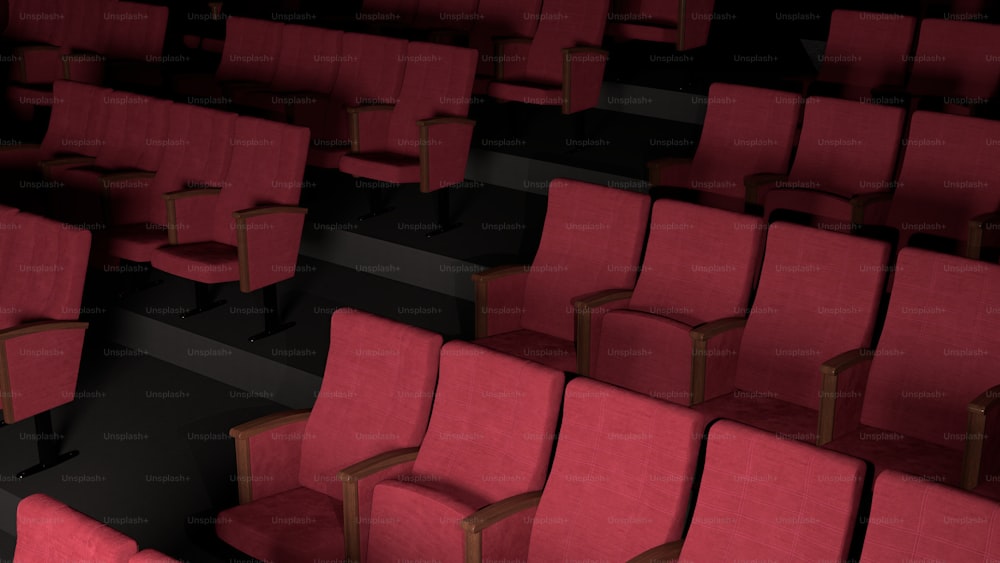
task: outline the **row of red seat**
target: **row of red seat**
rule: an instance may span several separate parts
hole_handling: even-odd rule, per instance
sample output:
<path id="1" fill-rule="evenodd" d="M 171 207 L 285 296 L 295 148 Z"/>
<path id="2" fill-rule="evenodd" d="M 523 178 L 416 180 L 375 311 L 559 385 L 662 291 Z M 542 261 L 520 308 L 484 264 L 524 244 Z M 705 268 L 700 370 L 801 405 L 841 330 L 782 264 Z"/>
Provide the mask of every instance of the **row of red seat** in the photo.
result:
<path id="1" fill-rule="evenodd" d="M 0 287 L 3 297 L 0 301 L 0 408 L 2 412 L 1 426 L 33 418 L 36 426 L 35 440 L 38 447 L 39 463 L 19 473 L 19 478 L 33 474 L 74 456 L 76 451 L 60 455 L 58 441 L 53 433 L 50 410 L 74 400 L 87 322 L 78 322 L 91 240 L 91 233 L 40 216 L 3 206 L 0 210 Z"/>
<path id="2" fill-rule="evenodd" d="M 100 85 L 109 74 L 114 80 L 154 87 L 161 85 L 161 76 L 150 69 L 158 69 L 164 46 L 168 15 L 168 7 L 116 0 L 14 0 L 9 3 L 9 23 L 3 34 L 4 38 L 17 44 L 12 54 L 16 63 L 11 65 L 11 84 L 8 88 L 7 97 L 11 107 L 22 119 L 30 119 L 36 106 L 49 104 L 52 96 L 48 91 L 54 81 L 64 79 Z"/>
<path id="3" fill-rule="evenodd" d="M 869 458 L 880 467 L 899 468 L 995 496 L 996 453 L 981 434 L 966 428 L 991 428 L 1000 354 L 995 335 L 1000 300 L 991 289 L 1000 284 L 1000 266 L 915 248 L 904 248 L 894 262 L 890 242 L 787 223 L 768 224 L 754 216 L 665 199 L 655 202 L 650 222 L 648 196 L 561 179 L 552 183 L 541 243 L 531 266 L 506 266 L 475 274 L 477 344 L 563 370 L 584 374 L 665 400 L 675 402 Z M 891 273 L 894 279 L 884 318 L 882 301 Z M 866 436 L 891 432 L 893 439 L 872 443 Z"/>
<path id="4" fill-rule="evenodd" d="M 1000 205 L 1000 121 L 918 110 L 907 120 L 905 109 L 815 96 L 805 98 L 789 92 L 717 83 L 710 88 L 705 122 L 694 158 L 663 158 L 649 162 L 650 184 L 668 194 L 684 188 L 699 202 L 732 210 L 753 210 L 768 217 L 779 208 L 805 214 L 827 227 L 847 230 L 863 225 L 885 225 L 898 230 L 900 247 L 911 243 L 913 237 L 973 258 L 979 257 Z"/>
<path id="5" fill-rule="evenodd" d="M 918 23 L 917 18 L 903 15 L 845 10 L 835 10 L 832 15 L 831 27 L 817 80 L 825 85 L 806 83 L 806 91 L 812 86 L 814 91 L 830 90 L 829 85 L 841 96 L 864 100 L 896 100 L 900 104 L 908 102 L 915 108 L 925 99 L 948 112 L 969 115 L 989 112 L 988 104 L 995 104 L 1000 73 L 1000 26 L 982 22 L 939 19 L 924 19 Z"/>
<path id="6" fill-rule="evenodd" d="M 265 334 L 279 330 L 275 284 L 294 275 L 306 210 L 298 206 L 308 146 L 308 131 L 301 127 L 62 80 L 54 85 L 57 99 L 43 144 L 7 148 L 0 156 L 4 168 L 42 169 L 47 179 L 64 187 L 53 200 L 56 213 L 97 227 L 98 239 L 95 244 L 99 260 L 116 259 L 151 263 L 156 268 L 202 284 L 214 284 L 238 281 L 243 292 L 263 289 L 266 306 Z M 199 285 L 197 313 L 210 307 L 203 286 Z"/>

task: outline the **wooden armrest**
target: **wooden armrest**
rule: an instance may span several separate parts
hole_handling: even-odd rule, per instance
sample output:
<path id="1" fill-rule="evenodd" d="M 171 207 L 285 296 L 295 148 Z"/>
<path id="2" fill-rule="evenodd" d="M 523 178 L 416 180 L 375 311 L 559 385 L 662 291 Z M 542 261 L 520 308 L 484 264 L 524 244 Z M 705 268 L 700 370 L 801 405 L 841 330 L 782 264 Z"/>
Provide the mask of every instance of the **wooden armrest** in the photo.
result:
<path id="1" fill-rule="evenodd" d="M 593 343 L 591 339 L 594 319 L 592 313 L 606 304 L 618 301 L 628 300 L 634 292 L 629 289 L 607 289 L 572 299 L 572 303 L 575 310 L 575 337 L 577 361 L 577 372 L 586 376 L 591 374 L 591 356 Z"/>
<path id="2" fill-rule="evenodd" d="M 244 219 L 273 214 L 289 213 L 294 214 L 307 214 L 307 208 L 292 206 L 261 206 L 233 212 L 233 217 L 237 219 Z"/>
<path id="3" fill-rule="evenodd" d="M 341 482 L 348 483 L 355 483 L 361 479 L 397 465 L 415 460 L 419 449 L 418 447 L 412 447 L 395 450 L 383 453 L 362 461 L 343 469 L 338 472 L 338 478 Z"/>
<path id="4" fill-rule="evenodd" d="M 0 330 L 0 342 L 11 339 L 42 332 L 60 330 L 69 330 L 76 329 L 83 330 L 88 328 L 89 323 L 82 321 L 35 321 Z"/>
<path id="5" fill-rule="evenodd" d="M 966 257 L 972 259 L 979 259 L 982 252 L 983 238 L 984 232 L 992 225 L 1000 224 L 1000 212 L 991 212 L 976 216 L 969 220 L 966 253 Z"/>
<path id="6" fill-rule="evenodd" d="M 661 563 L 669 561 L 675 561 L 679 558 L 683 545 L 684 540 L 677 540 L 650 549 L 630 559 L 627 563 Z"/>
<path id="7" fill-rule="evenodd" d="M 630 289 L 609 289 L 574 298 L 572 301 L 577 314 L 582 314 L 587 312 L 602 305 L 612 302 L 630 298 L 634 291 Z"/>
<path id="8" fill-rule="evenodd" d="M 984 415 L 1000 406 L 1000 385 L 996 385 L 981 394 L 972 401 L 968 406 L 968 412 Z"/>
<path id="9" fill-rule="evenodd" d="M 463 124 L 473 126 L 477 123 L 475 121 L 467 118 L 457 117 L 440 117 L 429 119 L 417 121 L 417 125 L 421 127 L 428 127 L 436 125 L 453 124 Z"/>
<path id="10" fill-rule="evenodd" d="M 311 412 L 310 408 L 294 410 L 284 411 L 264 416 L 258 418 L 236 426 L 230 429 L 229 435 L 236 440 L 245 440 L 264 432 L 293 423 L 308 419 Z"/>
<path id="11" fill-rule="evenodd" d="M 350 106 L 346 107 L 347 114 L 357 114 L 376 111 L 392 111 L 395 106 L 390 104 L 374 104 L 372 105 Z"/>
<path id="12" fill-rule="evenodd" d="M 221 188 L 198 188 L 194 189 L 188 189 L 165 193 L 161 195 L 166 201 L 171 201 L 193 197 L 208 196 L 213 196 L 217 195 L 221 192 Z"/>
<path id="13" fill-rule="evenodd" d="M 461 523 L 463 529 L 468 533 L 476 534 L 514 514 L 538 505 L 542 495 L 542 491 L 532 491 L 507 498 L 481 508 L 471 515 L 463 519 Z"/>
<path id="14" fill-rule="evenodd" d="M 864 362 L 870 362 L 874 356 L 874 350 L 859 348 L 844 352 L 826 361 L 820 366 L 821 378 L 820 405 L 817 444 L 821 446 L 834 440 L 837 427 L 837 400 L 841 397 L 839 375 L 845 371 Z"/>
<path id="15" fill-rule="evenodd" d="M 822 374 L 834 376 L 855 365 L 864 361 L 869 361 L 874 357 L 874 352 L 869 349 L 859 348 L 842 353 L 823 363 L 820 368 Z"/>
<path id="16" fill-rule="evenodd" d="M 500 266 L 488 269 L 471 275 L 473 281 L 477 283 L 490 281 L 511 275 L 527 271 L 528 266 L 522 265 L 507 265 L 505 266 Z"/>
<path id="17" fill-rule="evenodd" d="M 86 156 L 76 156 L 74 157 L 66 157 L 40 161 L 38 164 L 42 170 L 43 173 L 47 178 L 49 169 L 58 166 L 72 166 L 77 165 L 90 164 L 96 161 L 96 157 Z"/>
<path id="18" fill-rule="evenodd" d="M 758 205 L 761 203 L 759 195 L 759 188 L 768 184 L 787 180 L 788 175 L 781 173 L 756 173 L 744 176 L 744 183 L 746 191 L 746 202 L 752 205 Z"/>
<path id="19" fill-rule="evenodd" d="M 962 471 L 962 488 L 969 490 L 974 489 L 979 483 L 986 440 L 992 428 L 988 423 L 988 415 L 1000 405 L 1000 385 L 996 385 L 977 396 L 967 407 L 967 436 Z M 992 441 L 996 441 L 995 436 Z"/>
<path id="20" fill-rule="evenodd" d="M 734 329 L 744 327 L 747 321 L 746 317 L 729 317 L 703 323 L 692 328 L 690 332 L 690 336 L 694 342 L 705 342 L 718 335 Z"/>

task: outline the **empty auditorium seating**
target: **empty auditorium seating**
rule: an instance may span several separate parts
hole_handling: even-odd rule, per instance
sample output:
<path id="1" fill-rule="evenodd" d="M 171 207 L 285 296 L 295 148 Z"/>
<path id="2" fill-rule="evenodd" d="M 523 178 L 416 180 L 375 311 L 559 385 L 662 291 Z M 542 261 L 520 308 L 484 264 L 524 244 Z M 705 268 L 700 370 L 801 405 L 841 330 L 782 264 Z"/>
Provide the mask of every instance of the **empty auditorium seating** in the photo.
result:
<path id="1" fill-rule="evenodd" d="M 703 471 L 691 522 L 685 538 L 648 551 L 632 561 L 669 560 L 694 561 L 847 561 L 866 474 L 865 464 L 860 460 L 781 438 L 769 433 L 728 421 L 719 421 L 710 426 Z"/>
<path id="2" fill-rule="evenodd" d="M 607 55 L 600 47 L 607 20 L 609 0 L 546 0 L 542 5 L 538 26 L 532 38 L 512 38 L 497 42 L 496 78 L 489 86 L 488 95 L 501 100 L 548 106 L 560 106 L 563 113 L 568 114 L 595 107 L 599 101 Z"/>
<path id="3" fill-rule="evenodd" d="M 701 324 L 744 316 L 761 261 L 766 223 L 757 217 L 665 199 L 654 203 L 648 240 L 635 291 L 611 290 L 577 302 L 577 350 L 580 373 L 655 397 L 685 405 L 691 404 L 691 335 Z"/>
<path id="4" fill-rule="evenodd" d="M 978 258 L 984 246 L 996 244 L 986 235 L 996 226 L 996 212 L 1000 206 L 1000 145 L 996 141 L 1000 136 L 1000 121 L 919 111 L 912 115 L 897 187 L 892 196 L 887 223 L 899 231 L 899 246 L 918 245 Z"/>
<path id="5" fill-rule="evenodd" d="M 711 22 L 713 18 L 714 0 L 673 0 L 669 1 L 631 0 L 613 0 L 605 34 L 619 39 L 653 41 L 676 45 L 678 52 L 707 45 Z"/>
<path id="6" fill-rule="evenodd" d="M 759 284 L 747 319 L 737 316 L 701 325 L 692 330 L 693 351 L 692 392 L 695 403 L 702 395 L 707 401 L 695 407 L 712 415 L 729 418 L 815 444 L 821 387 L 820 365 L 850 350 L 871 345 L 888 267 L 890 245 L 886 242 L 786 223 L 773 223 L 769 227 Z"/>
<path id="7" fill-rule="evenodd" d="M 11 424 L 33 417 L 37 431 L 36 435 L 39 463 L 19 473 L 18 477 L 23 478 L 56 465 L 75 456 L 75 451 L 59 454 L 59 435 L 53 433 L 50 410 L 73 401 L 87 323 L 78 321 L 91 239 L 90 233 L 32 214 L 5 208 L 3 212 L 4 231 L 0 237 L 0 251 L 4 255 L 0 284 L 4 297 L 0 320 L 0 400 L 4 422 Z"/>
<path id="8" fill-rule="evenodd" d="M 955 561 L 985 561 L 996 559 L 1000 553 L 1000 538 L 995 527 L 1000 514 L 1000 504 L 939 484 L 927 481 L 912 475 L 891 471 L 884 471 L 875 480 L 871 511 L 860 559 L 861 563 L 926 560 Z"/>
<path id="9" fill-rule="evenodd" d="M 802 129 L 790 173 L 784 177 L 768 175 L 760 182 L 755 175 L 746 179 L 749 204 L 762 204 L 765 219 L 776 209 L 789 209 L 841 225 L 883 224 L 888 212 L 889 195 L 892 191 L 906 113 L 903 108 L 870 104 L 815 96 L 807 99 Z"/>
<path id="10" fill-rule="evenodd" d="M 249 338 L 254 341 L 288 328 L 294 323 L 280 323 L 275 283 L 294 276 L 306 209 L 297 206 L 300 194 L 308 144 L 308 129 L 250 117 L 238 117 L 231 141 L 232 151 L 228 172 L 221 188 L 205 188 L 182 190 L 166 194 L 169 245 L 152 251 L 151 262 L 154 268 L 196 282 L 197 306 L 184 316 L 200 313 L 221 303 L 211 301 L 207 285 L 239 281 L 241 291 L 248 293 L 263 288 L 265 323 L 264 331 Z"/>
<path id="11" fill-rule="evenodd" d="M 936 19 L 926 19 L 921 22 L 919 35 L 907 88 L 908 92 L 932 108 L 962 115 L 976 115 L 987 110 L 990 103 L 996 98 L 1000 73 L 1000 57 L 995 56 L 1000 50 L 1000 26 L 972 21 L 959 21 Z"/>
<path id="12" fill-rule="evenodd" d="M 331 318 L 331 339 L 323 382 L 312 410 L 273 414 L 233 428 L 239 472 L 240 505 L 221 512 L 215 527 L 220 538 L 255 558 L 272 561 L 359 560 L 368 535 L 372 490 L 377 482 L 408 470 L 424 435 L 434 395 L 442 338 L 436 334 L 351 309 L 338 309 Z M 343 469 L 352 472 L 353 478 L 342 485 L 336 474 Z M 404 465 L 382 470 L 380 463 L 390 461 Z M 351 471 L 356 466 L 367 463 L 370 471 Z M 345 545 L 344 526 L 351 543 Z"/>
<path id="13" fill-rule="evenodd" d="M 889 468 L 925 476 L 931 479 L 973 488 L 984 474 L 995 474 L 997 455 L 986 435 L 994 426 L 990 390 L 999 384 L 1000 350 L 994 336 L 1000 323 L 995 317 L 1000 305 L 995 289 L 1000 280 L 1000 266 L 909 247 L 900 251 L 886 320 L 875 350 L 855 350 L 824 365 L 820 439 L 831 448 L 872 460 L 878 470 Z"/>
<path id="14" fill-rule="evenodd" d="M 127 536 L 92 518 L 44 494 L 36 493 L 21 500 L 18 505 L 16 518 L 17 536 L 14 558 L 18 563 L 50 563 L 58 561 L 97 561 L 111 563 L 128 563 L 138 550 L 136 542 Z"/>
<path id="15" fill-rule="evenodd" d="M 682 197 L 685 192 L 704 204 L 742 212 L 745 207 L 744 178 L 749 175 L 766 173 L 784 174 L 788 172 L 804 100 L 799 95 L 781 91 L 720 83 L 710 86 L 707 102 L 707 111 L 694 159 L 668 157 L 649 162 L 649 179 L 651 186 L 666 186 L 661 191 L 671 197 Z"/>
<path id="16" fill-rule="evenodd" d="M 471 517 L 476 521 L 485 514 L 537 494 L 545 483 L 564 386 L 564 374 L 550 368 L 455 340 L 442 347 L 439 379 L 428 429 L 410 471 L 376 485 L 372 502 L 371 523 L 367 554 L 369 562 L 420 559 L 461 562 L 465 545 L 462 521 Z M 469 546 L 472 554 L 480 554 L 484 560 L 525 560 L 533 512 L 528 510 L 520 517 L 499 522 Z M 343 471 L 342 479 L 353 472 Z"/>
<path id="17" fill-rule="evenodd" d="M 412 41 L 407 47 L 406 64 L 398 101 L 395 105 L 370 105 L 350 108 L 351 153 L 340 159 L 340 171 L 351 175 L 396 184 L 417 183 L 423 193 L 438 192 L 438 228 L 428 234 L 438 234 L 454 227 L 450 212 L 446 188 L 464 181 L 474 122 L 467 117 L 476 64 L 476 53 L 472 49 Z M 372 189 L 372 215 L 382 211 L 378 190 Z"/>
<path id="18" fill-rule="evenodd" d="M 584 378 L 577 378 L 566 386 L 561 430 L 551 471 L 544 490 L 533 497 L 517 497 L 516 507 L 503 510 L 496 504 L 462 521 L 466 534 L 466 561 L 481 562 L 469 549 L 490 534 L 490 527 L 504 520 L 523 517 L 522 512 L 537 507 L 533 517 L 527 562 L 579 560 L 619 560 L 681 537 L 686 519 L 705 421 L 698 414 Z"/>
<path id="19" fill-rule="evenodd" d="M 168 19 L 168 7 L 120 0 L 106 3 L 102 15 L 102 25 L 99 31 L 85 30 L 89 34 L 98 35 L 102 43 L 97 50 L 104 67 L 102 72 L 114 86 L 120 87 L 125 84 L 135 87 L 159 87 L 163 85 L 163 70 L 162 63 Z M 74 56 L 63 56 L 67 78 L 75 80 L 97 81 L 86 76 L 79 77 L 79 71 L 74 66 Z M 88 57 L 82 57 L 83 64 L 88 64 Z"/>
<path id="20" fill-rule="evenodd" d="M 485 94 L 488 88 L 488 80 L 495 75 L 495 63 L 497 59 L 497 41 L 514 38 L 529 39 L 534 35 L 540 19 L 532 16 L 540 13 L 542 0 L 479 0 L 477 8 L 477 19 L 469 33 L 468 43 L 470 47 L 478 50 L 480 54 L 477 70 L 477 80 L 474 90 L 476 94 Z"/>
<path id="21" fill-rule="evenodd" d="M 871 12 L 838 9 L 833 11 L 827 40 L 815 86 L 838 96 L 855 100 L 871 101 L 874 90 L 900 90 L 906 85 L 908 62 L 915 34 L 917 18 L 898 14 Z"/>
<path id="22" fill-rule="evenodd" d="M 548 206 L 539 247 L 531 266 L 502 266 L 472 275 L 476 292 L 475 327 L 477 343 L 510 354 L 527 358 L 567 371 L 577 371 L 577 357 L 574 343 L 575 323 L 573 302 L 609 290 L 632 290 L 636 280 L 643 241 L 649 216 L 650 200 L 646 195 L 571 180 L 555 179 L 549 185 Z"/>

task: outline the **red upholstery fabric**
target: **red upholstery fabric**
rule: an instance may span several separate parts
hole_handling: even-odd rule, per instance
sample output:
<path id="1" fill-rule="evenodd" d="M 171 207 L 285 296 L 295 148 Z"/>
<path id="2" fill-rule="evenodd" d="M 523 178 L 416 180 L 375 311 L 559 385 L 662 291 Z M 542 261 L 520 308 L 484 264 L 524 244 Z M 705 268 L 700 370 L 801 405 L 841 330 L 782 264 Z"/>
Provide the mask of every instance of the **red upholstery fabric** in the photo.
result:
<path id="1" fill-rule="evenodd" d="M 1000 347 L 994 337 L 1000 327 L 1000 319 L 989 312 L 1000 310 L 1000 299 L 995 290 L 1000 280 L 1000 266 L 917 249 L 904 249 L 900 252 L 887 317 L 871 367 L 865 393 L 862 423 L 958 450 L 965 448 L 966 407 L 976 397 L 999 382 L 995 374 L 1000 367 Z"/>
<path id="2" fill-rule="evenodd" d="M 571 341 L 574 337 L 574 312 L 571 300 L 603 289 L 616 288 L 631 289 L 635 284 L 651 201 L 644 195 L 572 180 L 556 179 L 550 183 L 546 216 L 541 240 L 526 283 L 521 324 L 523 328 Z"/>
<path id="3" fill-rule="evenodd" d="M 168 8 L 164 6 L 153 6 L 136 2 L 117 1 L 108 3 L 103 16 L 106 23 L 103 32 L 106 36 L 102 54 L 113 59 L 124 59 L 151 62 L 147 57 L 156 58 L 162 54 L 168 19 Z"/>
<path id="4" fill-rule="evenodd" d="M 283 24 L 274 22 L 233 16 L 226 19 L 226 39 L 221 61 L 216 73 L 216 78 L 225 81 L 245 81 L 269 84 L 275 76 L 281 42 Z"/>
<path id="5" fill-rule="evenodd" d="M 907 58 L 910 54 L 917 18 L 897 14 L 879 13 L 845 10 L 833 10 L 830 29 L 818 77 L 820 81 L 863 87 L 864 95 L 870 97 L 872 88 L 883 86 L 902 87 L 906 78 Z"/>
<path id="6" fill-rule="evenodd" d="M 154 250 L 149 258 L 154 268 L 180 277 L 207 284 L 215 284 L 240 280 L 239 265 L 236 246 L 212 241 L 163 246 Z"/>
<path id="7" fill-rule="evenodd" d="M 890 248 L 884 242 L 785 223 L 774 223 L 769 230 L 759 285 L 740 345 L 736 387 L 743 391 L 754 392 L 816 410 L 819 406 L 820 364 L 843 352 L 871 345 L 880 299 L 883 293 Z"/>
<path id="8" fill-rule="evenodd" d="M 377 24 L 382 23 L 406 24 L 412 22 L 417 10 L 418 0 L 364 0 L 361 9 L 363 16 Z"/>
<path id="9" fill-rule="evenodd" d="M 685 50 L 699 47 L 707 44 L 711 22 L 713 18 L 714 0 L 687 1 L 683 4 L 685 12 L 681 13 L 681 3 L 676 0 L 665 1 L 643 0 L 626 0 L 619 3 L 613 3 L 606 32 L 607 35 L 624 39 L 631 39 L 672 43 L 677 44 L 678 50 Z M 680 34 L 679 24 L 683 21 L 685 34 Z"/>
<path id="10" fill-rule="evenodd" d="M 544 485 L 563 388 L 563 375 L 555 370 L 455 340 L 442 347 L 439 382 L 429 426 L 411 475 L 380 483 L 375 488 L 372 510 L 372 525 L 368 548 L 369 561 L 386 561 L 401 558 L 427 558 L 442 561 L 463 561 L 462 532 L 458 521 L 482 506 L 528 491 L 539 490 Z M 516 518 L 504 532 L 484 533 L 484 557 L 500 558 L 525 557 L 529 529 Z"/>
<path id="11" fill-rule="evenodd" d="M 33 494 L 20 501 L 17 510 L 17 540 L 13 559 L 19 563 L 51 563 L 57 561 L 90 561 L 104 563 L 128 563 L 129 557 L 137 553 L 137 545 L 134 540 L 54 499 L 43 494 Z"/>
<path id="12" fill-rule="evenodd" d="M 3 36 L 16 41 L 54 45 L 62 45 L 63 31 L 66 20 L 67 0 L 10 0 L 8 6 L 9 17 L 7 26 L 3 32 Z"/>
<path id="13" fill-rule="evenodd" d="M 528 560 L 540 562 L 576 560 L 613 560 L 635 555 L 655 546 L 680 538 L 686 518 L 705 422 L 698 414 L 584 378 L 577 378 L 567 385 L 559 440 L 553 466 L 534 520 Z"/>
<path id="14" fill-rule="evenodd" d="M 766 225 L 760 218 L 662 198 L 654 203 L 649 236 L 638 281 L 626 310 L 611 311 L 604 318 L 600 341 L 592 340 L 591 376 L 651 396 L 686 404 L 690 390 L 691 361 L 678 361 L 691 355 L 690 329 L 700 323 L 744 314 L 761 260 Z"/>
<path id="15" fill-rule="evenodd" d="M 573 340 L 567 340 L 531 330 L 514 330 L 476 339 L 476 344 L 511 355 L 531 360 L 559 370 L 571 372 L 577 371 L 577 362 L 575 346 Z"/>
<path id="16" fill-rule="evenodd" d="M 129 558 L 129 563 L 175 563 L 179 561 L 172 558 L 154 549 L 146 549 Z"/>
<path id="17" fill-rule="evenodd" d="M 914 476 L 886 470 L 875 481 L 872 507 L 861 557 L 862 563 L 916 560 L 969 561 L 986 562 L 1000 557 L 1000 535 L 996 531 L 1000 513 L 1000 504 L 945 486 L 922 480 Z"/>
<path id="18" fill-rule="evenodd" d="M 48 128 L 42 142 L 42 151 L 47 158 L 66 153 L 90 156 L 96 156 L 105 137 L 109 106 L 103 99 L 112 93 L 110 89 L 66 81 L 58 81 L 53 84 L 53 94 L 56 101 L 53 105 Z"/>
<path id="19" fill-rule="evenodd" d="M 329 30 L 299 25 L 285 25 L 283 29 L 277 68 L 271 85 L 273 89 L 280 91 L 301 91 L 325 93 L 330 92 L 336 80 L 342 54 L 341 51 L 344 32 L 336 30 Z"/>
<path id="20" fill-rule="evenodd" d="M 136 262 L 149 262 L 153 251 L 168 244 L 168 237 L 165 225 L 149 223 L 137 223 L 133 224 L 115 226 L 105 243 L 108 255 Z"/>
<path id="21" fill-rule="evenodd" d="M 545 85 L 560 85 L 563 81 L 563 49 L 579 46 L 600 46 L 603 37 L 609 6 L 609 0 L 547 0 L 543 4 L 537 29 L 533 37 L 523 75 L 505 76 L 505 80 L 513 80 L 533 82 Z"/>
<path id="22" fill-rule="evenodd" d="M 947 96 L 945 103 L 983 103 L 997 94 L 997 77 L 1000 73 L 1000 60 L 994 56 L 1000 49 L 1000 30 L 993 24 L 979 22 L 926 19 L 921 22 L 919 37 L 907 89 L 917 95 Z"/>
<path id="23" fill-rule="evenodd" d="M 537 16 L 541 9 L 541 0 L 479 0 L 477 8 L 477 18 L 469 34 L 469 47 L 478 49 L 480 56 L 476 74 L 489 76 L 493 75 L 495 56 L 495 40 L 514 37 L 531 38 L 535 33 L 539 20 Z"/>
<path id="24" fill-rule="evenodd" d="M 903 108 L 885 106 L 813 96 L 806 105 L 804 120 L 796 153 L 787 184 L 779 184 L 777 189 L 763 191 L 764 216 L 768 217 L 775 208 L 793 209 L 825 217 L 851 221 L 851 209 L 845 198 L 858 194 L 891 190 L 906 112 Z M 844 199 L 830 198 L 827 194 L 841 195 Z M 807 195 L 793 193 L 804 189 L 808 190 Z"/>
<path id="25" fill-rule="evenodd" d="M 477 10 L 478 0 L 418 0 L 414 23 L 415 27 L 423 29 L 469 29 L 477 19 Z"/>
<path id="26" fill-rule="evenodd" d="M 124 92 L 113 92 L 102 98 L 108 106 L 108 126 L 100 149 L 97 153 L 96 166 L 109 170 L 134 168 L 140 170 L 153 171 L 157 169 L 163 154 L 163 146 L 156 143 L 149 143 L 149 139 L 163 139 L 167 135 L 171 102 Z"/>
<path id="27" fill-rule="evenodd" d="M 788 171 L 803 101 L 800 96 L 780 91 L 720 83 L 715 83 L 709 88 L 708 106 L 703 128 L 687 183 L 682 186 L 703 192 L 724 203 L 725 208 L 742 212 L 745 198 L 744 177 L 756 173 L 784 173 Z"/>
<path id="28" fill-rule="evenodd" d="M 710 427 L 704 469 L 691 524 L 678 561 L 718 561 L 757 560 L 795 561 L 844 560 L 848 553 L 865 474 L 863 461 L 797 442 L 780 439 L 769 433 L 728 421 L 719 421 Z"/>
<path id="29" fill-rule="evenodd" d="M 967 241 L 968 221 L 977 215 L 996 211 L 1000 206 L 1000 192 L 994 184 L 986 180 L 1000 176 L 1000 159 L 996 158 L 1000 151 L 994 141 L 1000 136 L 1000 123 L 990 120 L 920 111 L 913 114 L 898 186 L 894 193 L 887 222 L 900 231 L 899 246 L 906 246 L 914 233 L 923 233 L 959 241 Z"/>

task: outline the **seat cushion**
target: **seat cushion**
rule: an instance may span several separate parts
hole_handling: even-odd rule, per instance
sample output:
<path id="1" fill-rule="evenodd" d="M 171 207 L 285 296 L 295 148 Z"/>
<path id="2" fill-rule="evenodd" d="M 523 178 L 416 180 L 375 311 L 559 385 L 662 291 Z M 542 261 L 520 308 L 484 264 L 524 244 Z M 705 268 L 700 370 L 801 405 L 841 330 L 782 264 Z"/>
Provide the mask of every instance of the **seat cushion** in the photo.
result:
<path id="1" fill-rule="evenodd" d="M 294 563 L 309 563 L 326 560 L 332 561 L 344 559 L 342 504 L 335 499 L 307 488 L 299 488 L 266 497 L 222 511 L 216 520 L 216 532 L 219 538 L 243 552 L 260 560 Z"/>
<path id="2" fill-rule="evenodd" d="M 152 254 L 150 260 L 154 268 L 184 278 L 199 282 L 212 284 L 239 280 L 237 247 L 215 242 L 201 242 L 158 248 Z"/>
<path id="3" fill-rule="evenodd" d="M 107 238 L 107 252 L 111 256 L 137 262 L 149 262 L 153 251 L 168 244 L 167 230 L 161 226 L 146 224 L 132 224 L 115 227 Z"/>
<path id="4" fill-rule="evenodd" d="M 420 164 L 418 158 L 400 154 L 378 152 L 380 153 L 356 154 L 345 155 L 340 162 L 340 170 L 345 173 L 360 177 L 398 184 L 415 183 L 420 182 Z"/>
<path id="5" fill-rule="evenodd" d="M 421 476 L 414 475 L 411 482 L 385 481 L 375 486 L 371 521 L 380 525 L 372 525 L 368 544 L 368 561 L 402 561 L 401 557 L 412 560 L 460 562 L 463 551 L 463 534 L 460 523 L 462 519 L 470 515 L 479 507 L 469 506 L 437 488 L 438 483 L 420 481 Z"/>
<path id="6" fill-rule="evenodd" d="M 490 96 L 500 99 L 538 105 L 559 106 L 563 105 L 562 87 L 558 85 L 550 86 L 532 83 L 496 81 L 490 84 L 488 92 Z"/>
<path id="7" fill-rule="evenodd" d="M 577 368 L 575 346 L 574 342 L 565 340 L 542 333 L 529 330 L 518 330 L 499 334 L 475 340 L 474 343 L 506 354 L 536 362 L 562 371 L 575 372 Z"/>

